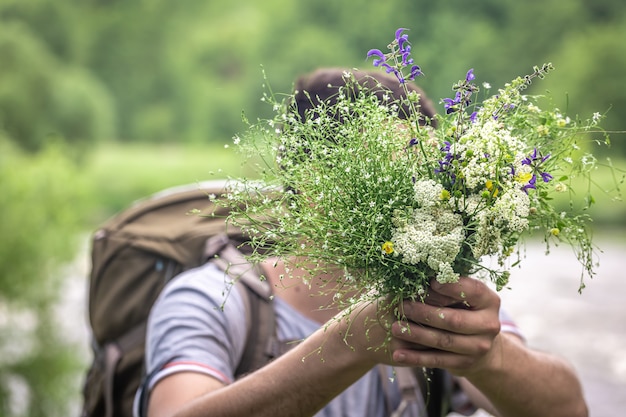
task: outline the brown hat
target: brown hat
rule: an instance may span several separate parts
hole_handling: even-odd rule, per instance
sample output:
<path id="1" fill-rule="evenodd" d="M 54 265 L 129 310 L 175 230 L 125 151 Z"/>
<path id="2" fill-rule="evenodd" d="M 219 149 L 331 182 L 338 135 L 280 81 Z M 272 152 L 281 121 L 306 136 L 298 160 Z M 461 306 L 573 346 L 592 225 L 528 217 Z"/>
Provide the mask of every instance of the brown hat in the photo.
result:
<path id="1" fill-rule="evenodd" d="M 405 90 L 394 75 L 377 70 L 366 71 L 358 70 L 349 70 L 341 68 L 321 68 L 302 76 L 297 79 L 295 87 L 294 104 L 301 119 L 305 119 L 308 111 L 316 107 L 322 102 L 333 104 L 340 87 L 346 86 L 346 73 L 352 73 L 356 82 L 356 87 L 366 88 L 382 101 L 384 100 L 383 96 L 391 96 L 392 100 L 400 104 L 398 111 L 398 118 L 407 119 L 411 113 L 411 109 L 402 98 L 406 97 Z M 432 102 L 419 87 L 411 83 L 406 84 L 409 91 L 414 91 L 419 94 L 418 111 L 428 119 L 432 126 L 435 122 L 434 117 L 436 113 Z M 421 125 L 425 122 L 425 118 L 420 118 Z"/>

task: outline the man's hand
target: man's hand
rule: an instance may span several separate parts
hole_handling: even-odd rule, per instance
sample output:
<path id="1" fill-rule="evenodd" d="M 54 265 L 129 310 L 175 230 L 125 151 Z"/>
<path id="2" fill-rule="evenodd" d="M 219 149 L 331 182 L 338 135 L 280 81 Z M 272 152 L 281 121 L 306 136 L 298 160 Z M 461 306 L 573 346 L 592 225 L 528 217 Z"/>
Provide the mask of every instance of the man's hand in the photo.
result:
<path id="1" fill-rule="evenodd" d="M 421 366 L 433 368 L 445 368 L 458 375 L 470 373 L 481 367 L 489 359 L 500 330 L 499 312 L 500 302 L 498 295 L 487 287 L 483 282 L 462 276 L 457 283 L 443 284 L 433 281 L 425 301 L 404 302 L 402 308 L 408 322 L 399 321 L 393 324 L 392 333 L 395 338 L 411 343 L 427 347 L 427 350 L 405 349 L 394 349 L 393 359 L 402 365 Z"/>
<path id="2" fill-rule="evenodd" d="M 570 365 L 558 357 L 527 348 L 517 336 L 500 332 L 499 310 L 500 300 L 497 294 L 480 281 L 462 276 L 457 283 L 441 284 L 433 281 L 425 301 L 407 302 L 402 303 L 406 320 L 393 322 L 391 348 L 393 360 L 400 365 L 447 369 L 455 375 L 466 377 L 469 383 L 481 392 L 486 403 L 477 403 L 497 415 L 508 417 L 537 416 L 588 416 L 579 380 Z"/>

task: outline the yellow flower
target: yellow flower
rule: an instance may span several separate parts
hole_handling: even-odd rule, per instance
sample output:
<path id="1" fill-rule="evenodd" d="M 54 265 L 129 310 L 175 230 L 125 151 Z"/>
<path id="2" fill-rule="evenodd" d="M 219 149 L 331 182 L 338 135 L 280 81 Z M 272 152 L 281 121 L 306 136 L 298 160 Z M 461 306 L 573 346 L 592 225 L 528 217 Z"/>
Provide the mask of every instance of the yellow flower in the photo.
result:
<path id="1" fill-rule="evenodd" d="M 548 135 L 549 131 L 548 127 L 544 125 L 538 125 L 536 129 L 538 134 L 541 136 L 545 136 Z"/>
<path id="2" fill-rule="evenodd" d="M 556 123 L 559 128 L 562 128 L 569 124 L 570 120 L 569 116 L 564 118 L 561 114 L 556 114 Z"/>
<path id="3" fill-rule="evenodd" d="M 520 183 L 523 184 L 525 184 L 529 182 L 532 178 L 532 173 L 520 173 L 515 176 L 515 180 Z"/>
<path id="4" fill-rule="evenodd" d="M 445 201 L 449 200 L 451 195 L 449 191 L 443 188 L 440 194 L 440 200 Z"/>
<path id="5" fill-rule="evenodd" d="M 491 180 L 487 180 L 485 184 L 486 188 L 491 194 L 492 197 L 497 197 L 498 193 L 499 193 L 499 189 L 495 187 L 493 181 Z"/>
<path id="6" fill-rule="evenodd" d="M 554 236 L 558 236 L 560 232 L 561 231 L 557 228 L 552 228 L 550 231 L 550 233 Z"/>
<path id="7" fill-rule="evenodd" d="M 389 255 L 393 253 L 394 252 L 393 243 L 394 242 L 388 241 L 387 241 L 382 244 L 382 250 L 385 254 Z"/>

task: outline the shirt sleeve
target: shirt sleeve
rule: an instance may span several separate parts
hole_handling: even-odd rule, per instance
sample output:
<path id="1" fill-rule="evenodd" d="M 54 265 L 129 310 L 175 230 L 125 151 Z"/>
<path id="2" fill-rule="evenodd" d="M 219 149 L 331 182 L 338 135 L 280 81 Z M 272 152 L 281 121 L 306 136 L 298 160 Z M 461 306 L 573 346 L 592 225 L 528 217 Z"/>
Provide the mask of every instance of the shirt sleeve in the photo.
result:
<path id="1" fill-rule="evenodd" d="M 242 313 L 244 306 L 240 293 L 234 287 L 231 279 L 211 263 L 199 268 L 188 271 L 173 279 L 164 289 L 152 308 L 148 322 L 146 346 L 146 368 L 149 379 L 144 386 L 149 390 L 161 379 L 173 373 L 184 371 L 200 372 L 212 376 L 227 385 L 234 380 L 234 371 L 243 353 L 246 336 L 246 316 Z"/>
<path id="2" fill-rule="evenodd" d="M 501 325 L 501 332 L 509 333 L 517 335 L 520 339 L 525 340 L 523 333 L 508 313 L 504 310 L 500 308 L 499 317 Z"/>

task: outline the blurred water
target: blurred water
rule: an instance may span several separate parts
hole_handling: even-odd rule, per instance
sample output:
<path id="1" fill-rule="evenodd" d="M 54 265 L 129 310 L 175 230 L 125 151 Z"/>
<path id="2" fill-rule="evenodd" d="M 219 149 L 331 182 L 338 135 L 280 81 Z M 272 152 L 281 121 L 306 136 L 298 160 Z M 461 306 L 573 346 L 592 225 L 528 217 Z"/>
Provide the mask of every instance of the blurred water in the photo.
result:
<path id="1" fill-rule="evenodd" d="M 550 255 L 545 257 L 544 247 L 538 244 L 532 244 L 527 247 L 526 256 L 520 267 L 513 270 L 509 290 L 504 290 L 500 293 L 504 307 L 514 318 L 524 333 L 530 346 L 559 354 L 572 363 L 582 379 L 591 417 L 610 417 L 623 416 L 626 405 L 626 280 L 623 276 L 626 271 L 626 237 L 616 234 L 598 239 L 598 244 L 603 251 L 600 255 L 598 273 L 594 279 L 587 282 L 587 287 L 581 294 L 577 293 L 581 268 L 570 248 L 552 248 Z M 83 347 L 80 353 L 87 360 L 89 356 L 89 335 L 86 312 L 88 256 L 86 246 L 69 269 L 64 299 L 59 306 L 60 317 L 76 318 L 72 320 L 64 320 L 66 334 Z M 80 403 L 80 396 L 77 391 L 76 401 Z"/>
<path id="2" fill-rule="evenodd" d="M 623 276 L 626 271 L 626 239 L 616 234 L 597 240 L 600 247 L 598 274 L 592 279 L 585 281 L 587 285 L 581 294 L 577 293 L 581 267 L 570 247 L 552 248 L 548 256 L 544 255 L 545 247 L 538 245 L 529 246 L 521 267 L 512 271 L 511 290 L 502 290 L 501 295 L 504 308 L 511 313 L 526 336 L 530 346 L 559 354 L 571 362 L 581 377 L 591 417 L 611 417 L 625 415 L 626 402 L 626 281 Z"/>

